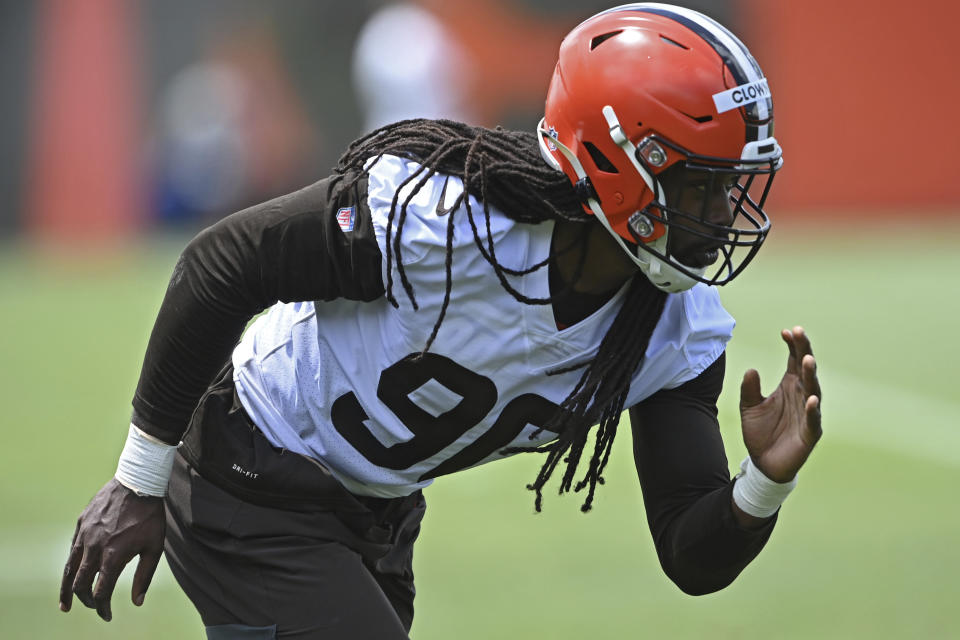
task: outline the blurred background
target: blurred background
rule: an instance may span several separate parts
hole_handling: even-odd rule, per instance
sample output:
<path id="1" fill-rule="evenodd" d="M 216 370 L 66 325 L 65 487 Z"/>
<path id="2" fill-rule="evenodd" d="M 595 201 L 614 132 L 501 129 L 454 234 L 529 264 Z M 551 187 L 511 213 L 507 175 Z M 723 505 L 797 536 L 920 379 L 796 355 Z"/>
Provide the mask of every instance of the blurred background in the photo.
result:
<path id="1" fill-rule="evenodd" d="M 784 366 L 777 330 L 796 323 L 808 326 L 822 368 L 826 433 L 768 548 L 737 583 L 717 595 L 685 597 L 661 575 L 646 528 L 625 428 L 594 513 L 582 516 L 575 498 L 548 500 L 546 514 L 532 516 L 532 497 L 523 488 L 540 464 L 523 456 L 436 482 L 416 562 L 419 594 L 413 637 L 608 638 L 628 637 L 958 637 L 952 613 L 960 596 L 960 518 L 955 490 L 960 468 L 960 403 L 955 372 L 960 353 L 954 329 L 960 308 L 960 185 L 953 156 L 960 145 L 960 77 L 953 38 L 960 8 L 948 0 L 796 0 L 706 0 L 679 3 L 705 12 L 741 35 L 769 77 L 786 164 L 770 197 L 775 230 L 752 268 L 721 295 L 739 321 L 720 413 L 732 466 L 743 457 L 736 412 L 736 383 L 745 367 L 757 367 L 770 390 Z M 176 255 L 192 234 L 226 214 L 325 177 L 349 141 L 381 124 L 408 117 L 448 117 L 488 126 L 534 129 L 561 38 L 579 21 L 615 3 L 586 0 L 257 1 L 253 0 L 0 0 L 0 434 L 0 638 L 203 637 L 202 625 L 163 567 L 142 611 L 129 606 L 129 578 L 117 588 L 114 621 L 105 625 L 80 607 L 67 616 L 56 611 L 57 588 L 75 517 L 115 467 L 144 348 Z"/>

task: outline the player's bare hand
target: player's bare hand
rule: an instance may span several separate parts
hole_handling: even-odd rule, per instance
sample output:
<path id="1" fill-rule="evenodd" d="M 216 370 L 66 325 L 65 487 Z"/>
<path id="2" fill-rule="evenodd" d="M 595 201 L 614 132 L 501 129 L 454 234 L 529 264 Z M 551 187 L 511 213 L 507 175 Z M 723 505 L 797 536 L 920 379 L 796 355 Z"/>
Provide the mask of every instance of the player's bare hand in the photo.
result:
<path id="1" fill-rule="evenodd" d="M 767 398 L 762 395 L 758 371 L 752 369 L 747 371 L 742 381 L 740 409 L 743 437 L 748 452 L 757 468 L 773 481 L 783 483 L 792 480 L 805 462 L 821 435 L 821 391 L 817 375 L 817 366 L 808 337 L 803 328 L 798 326 L 780 333 L 789 351 L 786 371 L 777 388 Z"/>
<path id="2" fill-rule="evenodd" d="M 112 478 L 95 496 L 79 517 L 68 560 L 65 567 L 60 590 L 60 610 L 70 611 L 74 593 L 85 606 L 96 609 L 99 616 L 108 622 L 112 618 L 111 597 L 118 578 L 124 567 L 136 556 L 140 558 L 133 580 L 132 601 L 140 606 L 161 557 L 165 530 L 165 512 L 162 498 L 139 496 Z"/>

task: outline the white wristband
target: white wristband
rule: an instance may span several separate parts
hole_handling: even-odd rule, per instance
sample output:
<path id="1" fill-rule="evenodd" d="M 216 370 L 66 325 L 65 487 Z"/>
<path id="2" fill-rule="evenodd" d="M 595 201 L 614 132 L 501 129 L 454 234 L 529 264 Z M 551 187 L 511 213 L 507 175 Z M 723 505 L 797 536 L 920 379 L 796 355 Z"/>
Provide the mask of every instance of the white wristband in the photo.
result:
<path id="1" fill-rule="evenodd" d="M 766 477 L 753 463 L 751 457 L 747 456 L 740 465 L 741 473 L 737 475 L 733 490 L 733 498 L 738 507 L 749 515 L 761 518 L 765 518 L 774 514 L 797 484 L 796 476 L 787 483 L 777 483 Z"/>
<path id="2" fill-rule="evenodd" d="M 169 445 L 145 433 L 131 423 L 126 443 L 120 457 L 115 478 L 119 482 L 139 495 L 161 497 L 165 495 L 177 446 Z"/>

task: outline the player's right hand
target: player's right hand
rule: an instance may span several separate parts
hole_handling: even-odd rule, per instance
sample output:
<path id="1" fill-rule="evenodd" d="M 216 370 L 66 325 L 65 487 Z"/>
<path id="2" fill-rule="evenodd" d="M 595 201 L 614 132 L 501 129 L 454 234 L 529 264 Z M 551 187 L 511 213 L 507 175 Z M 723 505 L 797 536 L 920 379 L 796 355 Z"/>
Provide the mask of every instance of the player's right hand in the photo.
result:
<path id="1" fill-rule="evenodd" d="M 65 567 L 60 590 L 60 609 L 65 612 L 70 610 L 74 593 L 85 606 L 96 609 L 98 615 L 106 621 L 112 620 L 111 598 L 118 578 L 124 567 L 137 555 L 140 559 L 134 576 L 131 596 L 134 604 L 140 606 L 160 560 L 165 532 L 165 515 L 163 499 L 158 497 L 141 497 L 115 480 L 111 479 L 94 497 L 79 517 L 68 560 Z M 98 575 L 95 588 L 92 581 Z"/>

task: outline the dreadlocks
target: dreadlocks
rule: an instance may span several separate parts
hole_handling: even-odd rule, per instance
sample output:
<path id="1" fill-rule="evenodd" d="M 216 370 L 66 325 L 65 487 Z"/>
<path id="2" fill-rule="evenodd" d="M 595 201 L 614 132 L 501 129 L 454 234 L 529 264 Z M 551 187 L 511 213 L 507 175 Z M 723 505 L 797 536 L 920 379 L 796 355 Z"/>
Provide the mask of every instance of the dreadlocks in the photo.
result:
<path id="1" fill-rule="evenodd" d="M 396 265 L 401 284 L 414 309 L 418 309 L 415 294 L 403 268 L 401 237 L 409 203 L 432 176 L 438 173 L 462 179 L 465 191 L 450 208 L 451 212 L 464 204 L 477 247 L 497 275 L 499 282 L 515 299 L 526 304 L 551 304 L 564 290 L 544 298 L 529 298 L 511 286 L 506 275 L 522 275 L 546 266 L 557 255 L 572 247 L 553 248 L 547 259 L 521 271 L 504 266 L 498 261 L 490 228 L 490 206 L 497 208 L 514 221 L 525 223 L 563 220 L 586 223 L 590 220 L 566 175 L 549 167 L 540 157 L 536 137 L 531 133 L 474 127 L 453 121 L 415 119 L 388 125 L 354 141 L 341 157 L 334 171 L 343 175 L 354 171 L 358 181 L 366 169 L 386 154 L 413 159 L 422 166 L 397 187 L 388 216 L 386 243 L 387 276 L 386 297 L 392 305 L 399 306 L 393 292 L 392 265 Z M 623 304 L 592 361 L 548 374 L 562 373 L 578 367 L 584 369 L 580 379 L 553 417 L 534 436 L 546 429 L 559 434 L 558 439 L 542 447 L 512 448 L 504 452 L 529 451 L 548 454 L 534 482 L 527 487 L 536 492 L 535 509 L 542 510 L 542 489 L 561 460 L 567 464 L 558 492 L 589 490 L 581 509 L 588 512 L 610 455 L 612 443 L 634 371 L 639 367 L 667 297 L 638 272 L 633 278 Z M 441 310 L 422 352 L 427 352 L 438 334 L 450 300 L 452 284 L 453 213 L 447 226 L 445 291 Z M 574 485 L 574 479 L 593 424 L 598 424 L 593 451 L 583 478 Z M 482 237 L 469 200 L 463 194 L 471 194 L 482 204 L 486 240 Z M 406 185 L 417 180 L 401 203 L 399 198 Z M 584 263 L 583 250 L 573 280 L 579 277 Z"/>

